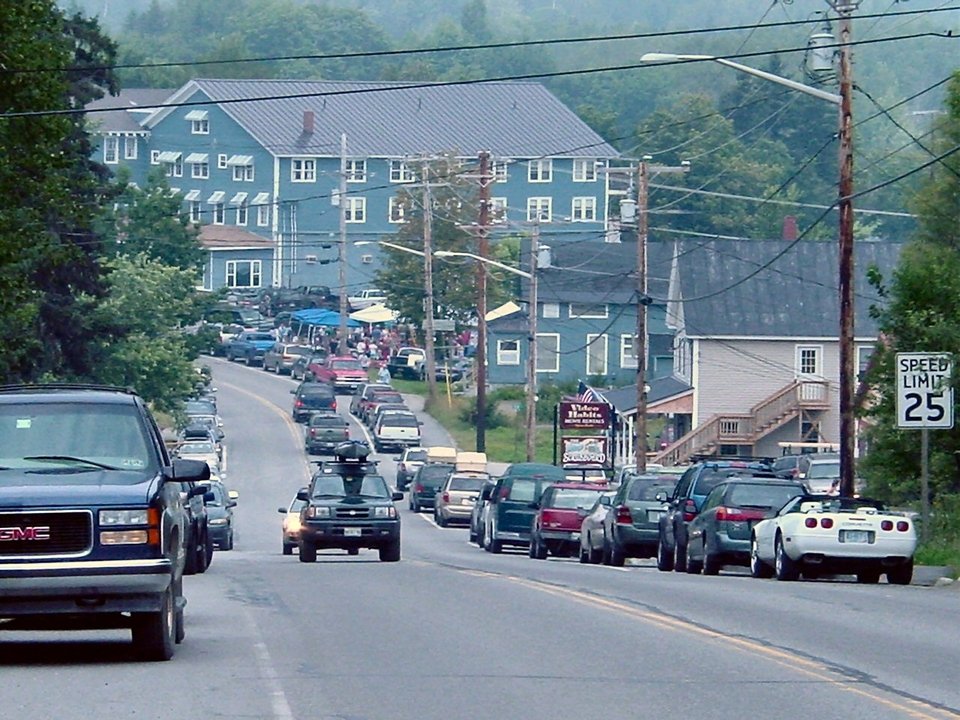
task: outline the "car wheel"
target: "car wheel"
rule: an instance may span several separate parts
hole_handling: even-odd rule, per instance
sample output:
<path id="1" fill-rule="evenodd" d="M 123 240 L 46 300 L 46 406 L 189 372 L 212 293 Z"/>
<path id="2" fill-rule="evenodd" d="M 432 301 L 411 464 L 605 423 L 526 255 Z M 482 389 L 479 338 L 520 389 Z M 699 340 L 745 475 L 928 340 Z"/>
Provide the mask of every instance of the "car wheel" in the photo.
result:
<path id="1" fill-rule="evenodd" d="M 440 512 L 435 511 L 434 516 L 435 514 L 435 521 L 438 526 L 444 528 L 448 527 L 449 523 L 443 516 Z"/>
<path id="2" fill-rule="evenodd" d="M 419 513 L 422 511 L 420 503 L 415 498 L 413 502 L 412 508 L 415 513 Z"/>
<path id="3" fill-rule="evenodd" d="M 166 661 L 173 657 L 176 641 L 176 612 L 173 582 L 162 596 L 161 608 L 158 612 L 133 613 L 131 624 L 132 640 L 136 651 L 143 659 L 153 661 Z"/>
<path id="4" fill-rule="evenodd" d="M 722 564 L 718 555 L 709 553 L 705 550 L 702 567 L 702 571 L 704 575 L 715 575 L 719 574 Z"/>
<path id="5" fill-rule="evenodd" d="M 900 585 L 909 585 L 912 580 L 914 565 L 913 558 L 905 563 L 888 569 L 886 573 L 888 583 Z"/>
<path id="6" fill-rule="evenodd" d="M 764 563 L 759 557 L 759 546 L 756 537 L 751 538 L 750 567 L 751 576 L 758 579 L 767 579 L 773 577 L 773 569 Z"/>
<path id="7" fill-rule="evenodd" d="M 292 555 L 294 546 L 284 543 L 283 546 L 282 551 L 283 555 Z"/>
<path id="8" fill-rule="evenodd" d="M 245 359 L 245 363 L 248 367 L 252 367 L 253 366 L 253 362 L 251 356 L 248 355 Z"/>
<path id="9" fill-rule="evenodd" d="M 610 544 L 610 560 L 609 565 L 616 567 L 621 567 L 625 565 L 626 554 L 614 537 Z"/>
<path id="10" fill-rule="evenodd" d="M 541 560 L 545 560 L 548 555 L 548 549 L 544 543 L 543 543 L 538 535 L 531 538 L 531 546 L 534 550 L 533 558 Z"/>
<path id="11" fill-rule="evenodd" d="M 483 525 L 479 525 L 477 529 L 476 536 L 476 543 L 479 548 L 484 549 L 485 547 L 485 529 Z"/>
<path id="12" fill-rule="evenodd" d="M 578 559 L 581 564 L 589 564 L 590 560 L 590 552 L 588 548 L 584 546 L 583 542 L 581 542 L 579 550 L 579 555 Z"/>
<path id="13" fill-rule="evenodd" d="M 212 562 L 214 550 L 213 542 L 210 539 L 208 534 L 204 531 L 203 553 L 202 564 L 199 572 L 204 573 L 210 566 Z"/>
<path id="14" fill-rule="evenodd" d="M 673 568 L 675 572 L 685 572 L 687 569 L 687 550 L 686 546 L 681 544 L 675 534 L 675 541 L 673 559 Z"/>
<path id="15" fill-rule="evenodd" d="M 299 561 L 303 563 L 311 563 L 316 562 L 317 554 L 317 550 L 314 544 L 301 540 L 299 544 Z"/>
<path id="16" fill-rule="evenodd" d="M 234 357 L 232 353 L 228 352 L 226 354 L 225 352 L 225 357 L 228 362 L 232 362 L 234 361 Z"/>
<path id="17" fill-rule="evenodd" d="M 691 559 L 688 557 L 686 561 L 686 573 L 691 574 L 700 574 L 702 570 L 703 566 L 703 559 Z"/>
<path id="18" fill-rule="evenodd" d="M 401 551 L 400 540 L 398 539 L 384 546 L 379 549 L 379 559 L 384 562 L 398 562 L 401 558 Z"/>
<path id="19" fill-rule="evenodd" d="M 355 556 L 359 555 L 359 548 L 349 548 L 347 551 L 349 556 Z"/>
<path id="20" fill-rule="evenodd" d="M 185 615 L 183 607 L 186 601 L 181 602 L 182 594 L 182 577 L 175 582 L 173 594 L 174 600 L 174 621 L 175 625 L 174 632 L 174 640 L 175 644 L 181 644 L 185 638 Z"/>
<path id="21" fill-rule="evenodd" d="M 877 584 L 879 581 L 880 571 L 876 569 L 871 568 L 861 570 L 856 573 L 857 582 L 861 584 Z"/>
<path id="22" fill-rule="evenodd" d="M 796 562 L 787 555 L 781 536 L 778 533 L 775 543 L 775 574 L 777 579 L 783 581 L 793 581 L 798 579 L 799 575 L 799 569 Z"/>
<path id="23" fill-rule="evenodd" d="M 673 568 L 673 556 L 667 547 L 661 535 L 658 537 L 657 552 L 657 568 L 661 571 L 671 571 Z"/>
<path id="24" fill-rule="evenodd" d="M 234 544 L 234 539 L 233 532 L 234 531 L 230 530 L 223 544 L 221 549 L 224 551 L 229 551 L 233 550 Z"/>
<path id="25" fill-rule="evenodd" d="M 599 564 L 602 562 L 603 552 L 602 548 L 594 548 L 591 543 L 589 550 L 589 560 L 590 564 Z"/>

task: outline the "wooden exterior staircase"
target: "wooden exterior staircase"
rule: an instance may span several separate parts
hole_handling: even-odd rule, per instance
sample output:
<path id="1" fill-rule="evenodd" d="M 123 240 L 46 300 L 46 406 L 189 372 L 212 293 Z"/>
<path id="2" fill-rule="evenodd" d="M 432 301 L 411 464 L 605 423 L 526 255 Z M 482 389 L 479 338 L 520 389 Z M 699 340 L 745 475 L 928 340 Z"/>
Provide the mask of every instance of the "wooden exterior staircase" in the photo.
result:
<path id="1" fill-rule="evenodd" d="M 653 457 L 652 462 L 668 465 L 675 465 L 685 463 L 695 456 L 710 455 L 717 453 L 722 445 L 753 445 L 760 439 L 806 411 L 822 411 L 830 409 L 829 394 L 829 382 L 825 380 L 797 380 L 755 405 L 746 413 L 727 413 L 715 415 Z"/>

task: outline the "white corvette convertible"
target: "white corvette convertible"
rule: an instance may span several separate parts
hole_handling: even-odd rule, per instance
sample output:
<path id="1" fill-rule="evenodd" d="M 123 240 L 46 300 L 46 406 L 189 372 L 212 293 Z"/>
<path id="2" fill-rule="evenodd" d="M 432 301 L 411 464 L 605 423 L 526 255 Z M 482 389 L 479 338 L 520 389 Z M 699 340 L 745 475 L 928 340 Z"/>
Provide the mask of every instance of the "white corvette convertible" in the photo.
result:
<path id="1" fill-rule="evenodd" d="M 881 502 L 860 498 L 842 498 L 834 496 L 802 495 L 791 500 L 773 517 L 757 523 L 752 530 L 750 566 L 754 578 L 768 578 L 775 575 L 779 580 L 795 580 L 802 574 L 804 578 L 815 578 L 822 575 L 855 574 L 859 583 L 876 583 L 884 572 L 891 584 L 910 584 L 913 572 L 913 557 L 917 542 L 914 524 L 906 514 L 886 511 Z"/>

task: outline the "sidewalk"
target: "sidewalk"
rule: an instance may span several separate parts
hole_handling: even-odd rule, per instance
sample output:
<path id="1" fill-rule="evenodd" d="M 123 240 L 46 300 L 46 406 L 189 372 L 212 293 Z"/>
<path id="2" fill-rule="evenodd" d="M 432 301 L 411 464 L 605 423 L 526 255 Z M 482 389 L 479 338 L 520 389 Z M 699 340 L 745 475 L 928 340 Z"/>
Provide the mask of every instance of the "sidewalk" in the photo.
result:
<path id="1" fill-rule="evenodd" d="M 442 437 L 444 445 L 456 447 L 455 441 L 445 428 L 424 410 L 425 400 L 424 396 L 413 394 L 403 394 L 404 403 L 423 421 L 422 432 L 433 437 Z M 496 477 L 502 475 L 509 463 L 497 462 L 488 462 L 488 470 L 491 476 Z"/>

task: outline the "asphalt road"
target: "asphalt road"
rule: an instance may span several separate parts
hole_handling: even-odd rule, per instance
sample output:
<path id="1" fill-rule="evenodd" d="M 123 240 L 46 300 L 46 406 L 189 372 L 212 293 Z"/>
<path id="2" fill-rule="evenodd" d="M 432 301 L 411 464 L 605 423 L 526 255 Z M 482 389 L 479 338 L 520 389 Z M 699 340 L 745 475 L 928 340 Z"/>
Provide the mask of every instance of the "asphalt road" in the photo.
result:
<path id="1" fill-rule="evenodd" d="M 466 529 L 436 527 L 428 517 L 413 515 L 403 502 L 403 561 L 380 564 L 376 552 L 322 553 L 314 566 L 281 554 L 279 506 L 286 506 L 310 473 L 302 447 L 302 427 L 289 421 L 293 381 L 215 359 L 212 363 L 231 457 L 227 484 L 240 492 L 235 551 L 217 553 L 207 574 L 186 578 L 187 639 L 169 664 L 132 661 L 127 631 L 0 633 L 0 705 L 4 717 L 92 718 L 228 718 L 338 720 L 581 718 L 960 718 L 960 591 L 919 587 L 869 586 L 833 581 L 786 583 L 753 580 L 741 572 L 708 577 L 659 572 L 648 562 L 624 568 L 579 565 L 576 560 L 533 561 L 518 551 L 492 556 L 467 543 Z M 426 445 L 446 442 L 429 419 L 424 426 Z M 388 480 L 393 478 L 395 455 L 381 461 Z"/>

